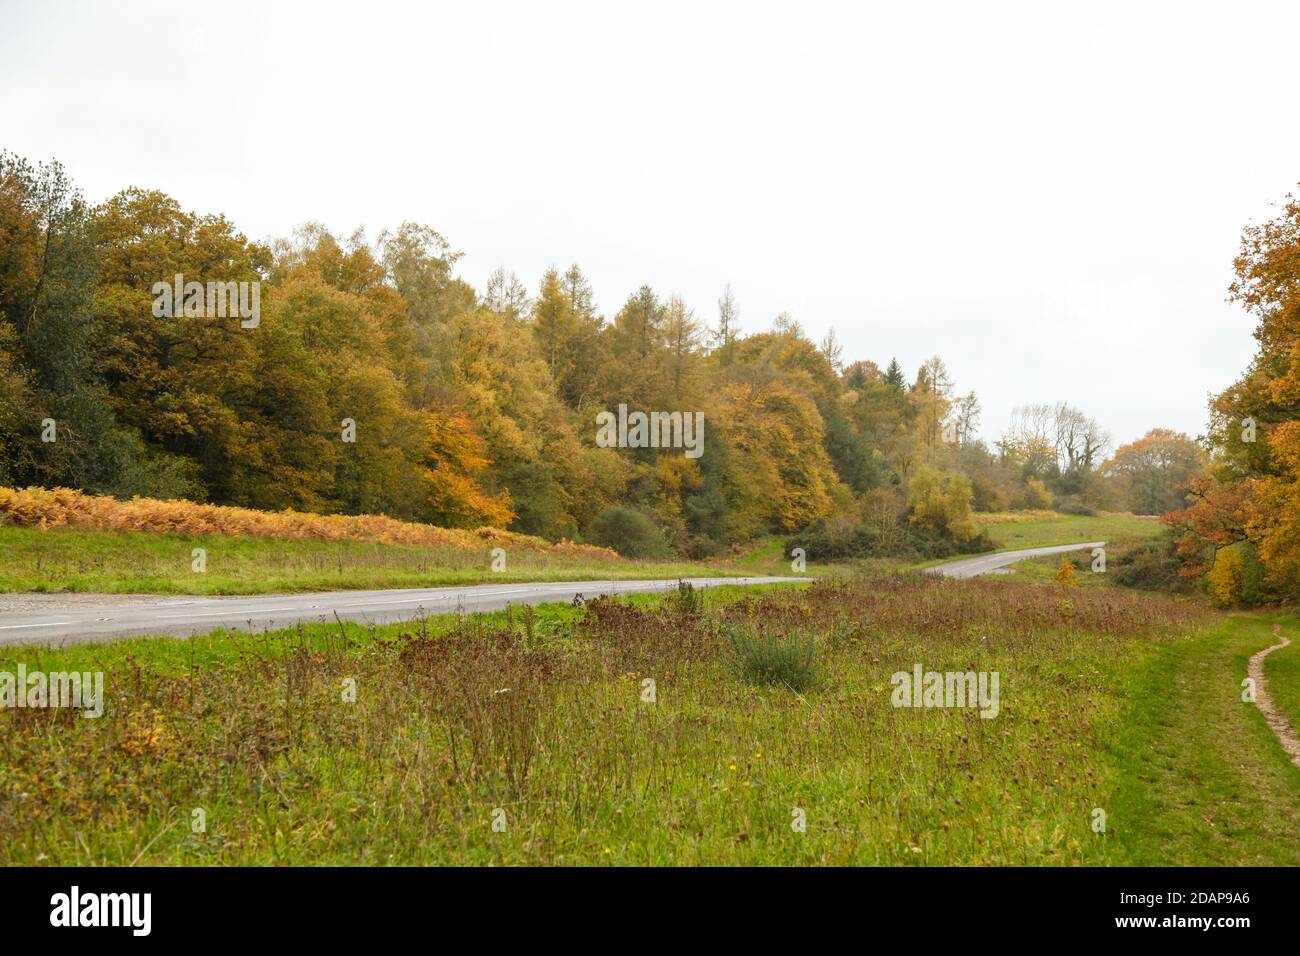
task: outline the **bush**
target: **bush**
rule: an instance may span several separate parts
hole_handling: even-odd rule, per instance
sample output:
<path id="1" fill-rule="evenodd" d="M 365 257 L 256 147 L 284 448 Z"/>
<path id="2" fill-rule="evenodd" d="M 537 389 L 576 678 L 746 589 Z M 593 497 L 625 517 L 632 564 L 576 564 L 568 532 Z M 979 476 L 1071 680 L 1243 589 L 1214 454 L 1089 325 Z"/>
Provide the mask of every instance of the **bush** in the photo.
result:
<path id="1" fill-rule="evenodd" d="M 901 521 L 891 527 L 855 523 L 848 519 L 817 520 L 784 543 L 787 555 L 795 547 L 803 548 L 809 561 L 831 562 L 885 557 L 918 560 L 926 560 L 993 550 L 994 546 L 983 531 L 968 540 L 958 541 L 948 535 Z"/>
<path id="2" fill-rule="evenodd" d="M 1055 577 L 1056 583 L 1063 590 L 1080 587 L 1074 563 L 1067 558 L 1063 557 L 1058 567 Z"/>
<path id="3" fill-rule="evenodd" d="M 626 557 L 645 559 L 661 558 L 667 556 L 667 547 L 655 524 L 641 511 L 623 506 L 610 506 L 601 511 L 592 521 L 587 536 L 591 543 L 614 549 Z"/>
<path id="4" fill-rule="evenodd" d="M 730 651 L 728 659 L 733 670 L 749 683 L 757 685 L 784 686 L 797 692 L 807 688 L 817 677 L 817 669 L 815 664 L 816 644 L 812 636 L 799 631 L 783 634 L 776 631 L 757 628 L 751 624 L 729 626 L 726 635 Z"/>
<path id="5" fill-rule="evenodd" d="M 878 554 L 876 537 L 864 528 L 845 518 L 832 519 L 820 519 L 809 525 L 786 543 L 784 553 L 789 554 L 796 547 L 803 548 L 809 560 L 828 561 L 840 561 Z"/>
<path id="6" fill-rule="evenodd" d="M 1024 502 L 1026 509 L 1051 509 L 1053 505 L 1053 496 L 1042 481 L 1037 478 L 1030 478 L 1026 483 Z"/>
<path id="7" fill-rule="evenodd" d="M 1224 607 L 1233 607 L 1238 605 L 1241 601 L 1243 560 L 1239 552 L 1233 547 L 1226 547 L 1216 551 L 1213 564 L 1207 575 L 1207 583 L 1212 597 L 1217 604 Z"/>
<path id="8" fill-rule="evenodd" d="M 686 535 L 682 541 L 681 550 L 689 560 L 707 560 L 722 557 L 727 551 L 726 545 L 721 541 L 701 535 Z"/>
<path id="9" fill-rule="evenodd" d="M 1010 507 L 1010 499 L 1006 492 L 987 477 L 977 476 L 971 479 L 972 495 L 972 508 L 978 512 L 1004 512 Z"/>
<path id="10" fill-rule="evenodd" d="M 1058 497 L 1055 507 L 1056 512 L 1063 514 L 1081 516 L 1095 516 L 1097 513 L 1096 509 L 1087 503 L 1081 497 L 1074 495 Z"/>
<path id="11" fill-rule="evenodd" d="M 1181 562 L 1176 554 L 1174 537 L 1167 534 L 1153 540 L 1121 541 L 1108 548 L 1107 572 L 1114 575 L 1113 580 L 1122 587 L 1173 593 L 1192 591 L 1193 587 L 1191 580 L 1180 574 Z"/>

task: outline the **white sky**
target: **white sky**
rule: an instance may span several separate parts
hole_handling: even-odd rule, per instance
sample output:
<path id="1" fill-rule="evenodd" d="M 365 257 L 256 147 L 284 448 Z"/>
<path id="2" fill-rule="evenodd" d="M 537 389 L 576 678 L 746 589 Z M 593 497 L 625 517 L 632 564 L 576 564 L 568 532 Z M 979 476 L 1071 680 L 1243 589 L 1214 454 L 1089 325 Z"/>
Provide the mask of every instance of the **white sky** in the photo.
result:
<path id="1" fill-rule="evenodd" d="M 745 330 L 767 328 L 775 314 L 789 310 L 817 340 L 833 325 L 849 359 L 900 360 L 911 375 L 930 353 L 944 356 L 961 391 L 975 389 L 984 404 L 984 436 L 996 437 L 1018 403 L 1065 399 L 1096 416 L 1123 442 L 1159 425 L 1200 433 L 1208 394 L 1234 381 L 1253 353 L 1252 320 L 1224 300 L 1242 224 L 1272 217 L 1275 204 L 1300 181 L 1300 3 L 949 4 L 495 3 L 85 3 L 0 0 L 0 145 L 33 160 L 59 158 L 93 201 L 131 185 L 163 189 L 197 212 L 225 212 L 250 238 L 272 238 L 311 218 L 343 233 L 363 225 L 370 236 L 407 218 L 434 226 L 465 254 L 461 273 L 477 286 L 501 263 L 534 288 L 547 265 L 581 264 L 607 317 L 643 282 L 681 295 L 710 323 L 724 283 L 732 282 Z"/>

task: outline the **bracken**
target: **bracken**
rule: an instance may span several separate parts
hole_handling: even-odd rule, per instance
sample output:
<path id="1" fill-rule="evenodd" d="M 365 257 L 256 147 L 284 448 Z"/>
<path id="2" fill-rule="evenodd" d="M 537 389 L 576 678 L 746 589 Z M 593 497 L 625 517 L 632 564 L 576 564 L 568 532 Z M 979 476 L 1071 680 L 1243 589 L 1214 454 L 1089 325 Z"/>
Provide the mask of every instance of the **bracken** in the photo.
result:
<path id="1" fill-rule="evenodd" d="M 164 500 L 136 497 L 124 502 L 111 497 L 88 495 L 71 489 L 30 487 L 23 489 L 0 487 L 0 524 L 46 529 L 60 527 L 107 531 L 140 531 L 184 534 L 375 542 L 398 545 L 480 551 L 486 546 L 503 546 L 522 551 L 555 553 L 615 561 L 621 560 L 614 550 L 565 540 L 553 544 L 541 538 L 493 528 L 449 529 L 376 515 L 322 515 L 292 511 L 268 512 L 236 507 L 201 504 L 184 500 Z"/>

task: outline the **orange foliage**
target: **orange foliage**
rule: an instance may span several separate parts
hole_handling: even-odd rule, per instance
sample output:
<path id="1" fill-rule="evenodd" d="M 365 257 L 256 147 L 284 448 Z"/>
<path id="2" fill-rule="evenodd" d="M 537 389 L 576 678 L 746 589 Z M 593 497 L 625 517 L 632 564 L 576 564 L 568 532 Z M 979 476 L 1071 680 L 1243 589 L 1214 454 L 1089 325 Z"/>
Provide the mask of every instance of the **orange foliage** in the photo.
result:
<path id="1" fill-rule="evenodd" d="M 508 489 L 495 497 L 483 494 L 474 477 L 489 464 L 485 451 L 485 443 L 474 431 L 471 423 L 464 415 L 437 412 L 428 414 L 429 446 L 422 474 L 428 485 L 428 498 L 435 518 L 460 526 L 479 524 L 501 528 L 516 517 L 511 509 Z"/>
<path id="2" fill-rule="evenodd" d="M 60 527 L 110 531 L 141 531 L 167 533 L 340 541 L 369 541 L 397 545 L 479 551 L 485 546 L 500 546 L 527 551 L 557 553 L 606 560 L 621 560 L 613 550 L 564 540 L 552 545 L 544 539 L 495 528 L 451 529 L 398 520 L 378 515 L 322 515 L 291 511 L 271 512 L 174 500 L 162 500 L 137 497 L 125 502 L 111 497 L 89 495 L 66 488 L 45 489 L 33 487 L 18 489 L 0 487 L 0 523 L 45 529 Z"/>

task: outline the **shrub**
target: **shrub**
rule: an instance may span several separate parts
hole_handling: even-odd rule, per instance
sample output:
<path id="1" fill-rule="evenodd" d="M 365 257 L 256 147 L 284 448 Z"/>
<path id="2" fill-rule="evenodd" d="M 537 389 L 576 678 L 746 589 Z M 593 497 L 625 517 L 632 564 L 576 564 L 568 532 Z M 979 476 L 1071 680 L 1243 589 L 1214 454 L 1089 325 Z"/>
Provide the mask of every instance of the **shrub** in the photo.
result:
<path id="1" fill-rule="evenodd" d="M 1187 592 L 1193 589 L 1192 581 L 1180 573 L 1181 563 L 1175 549 L 1175 541 L 1171 535 L 1164 535 L 1153 540 L 1131 541 L 1121 541 L 1108 548 L 1108 573 L 1114 574 L 1113 581 L 1122 586 L 1138 589 L 1171 592 Z"/>
<path id="2" fill-rule="evenodd" d="M 981 476 L 976 476 L 971 480 L 972 494 L 972 506 L 976 512 L 1003 512 L 1009 507 L 1010 499 L 1006 492 L 987 477 Z"/>
<path id="3" fill-rule="evenodd" d="M 786 543 L 785 553 L 789 554 L 796 547 L 803 548 L 809 560 L 828 561 L 839 561 L 873 555 L 879 553 L 877 549 L 879 543 L 875 535 L 846 518 L 820 519 L 809 525 Z"/>
<path id="4" fill-rule="evenodd" d="M 785 549 L 787 554 L 795 547 L 804 548 L 809 561 L 838 561 L 889 557 L 920 560 L 946 557 L 992 550 L 994 545 L 983 531 L 960 543 L 948 535 L 900 521 L 892 527 L 883 527 L 873 524 L 856 524 L 847 518 L 815 521 L 786 542 Z"/>
<path id="5" fill-rule="evenodd" d="M 756 685 L 783 686 L 798 692 L 810 686 L 818 674 L 815 663 L 816 645 L 812 636 L 798 630 L 782 633 L 775 629 L 766 629 L 747 623 L 727 627 L 726 634 L 729 649 L 728 662 L 734 671 L 747 682 Z"/>
<path id="6" fill-rule="evenodd" d="M 1217 604 L 1224 607 L 1234 607 L 1241 601 L 1243 560 L 1236 548 L 1229 546 L 1216 551 L 1213 565 L 1207 575 L 1207 583 L 1212 597 Z"/>
<path id="7" fill-rule="evenodd" d="M 1031 478 L 1026 481 L 1025 502 L 1025 507 L 1029 509 L 1051 509 L 1053 505 L 1053 496 L 1042 481 L 1037 478 Z"/>
<path id="8" fill-rule="evenodd" d="M 666 545 L 655 524 L 641 511 L 626 506 L 610 506 L 601 511 L 592 521 L 587 533 L 591 543 L 614 549 L 626 557 L 649 559 L 666 557 L 667 552 Z"/>
<path id="9" fill-rule="evenodd" d="M 1062 514 L 1082 516 L 1096 516 L 1097 510 L 1077 495 L 1061 496 L 1055 506 L 1056 511 Z"/>

